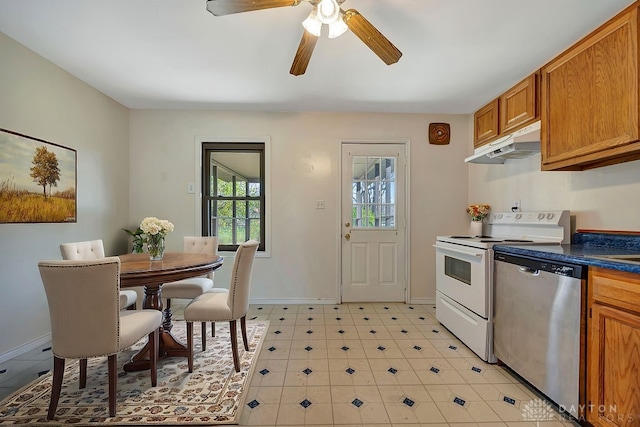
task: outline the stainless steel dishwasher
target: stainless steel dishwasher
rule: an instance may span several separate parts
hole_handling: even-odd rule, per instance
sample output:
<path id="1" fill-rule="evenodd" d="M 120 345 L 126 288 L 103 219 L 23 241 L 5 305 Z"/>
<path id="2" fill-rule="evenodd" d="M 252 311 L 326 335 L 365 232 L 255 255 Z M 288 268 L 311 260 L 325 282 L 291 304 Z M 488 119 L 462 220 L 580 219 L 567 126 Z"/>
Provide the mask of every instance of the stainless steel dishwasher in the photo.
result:
<path id="1" fill-rule="evenodd" d="M 494 299 L 494 352 L 497 358 L 559 406 L 561 412 L 566 412 L 577 418 L 582 416 L 581 409 L 585 403 L 586 275 L 586 267 L 560 262 L 495 252 L 494 259 Z"/>

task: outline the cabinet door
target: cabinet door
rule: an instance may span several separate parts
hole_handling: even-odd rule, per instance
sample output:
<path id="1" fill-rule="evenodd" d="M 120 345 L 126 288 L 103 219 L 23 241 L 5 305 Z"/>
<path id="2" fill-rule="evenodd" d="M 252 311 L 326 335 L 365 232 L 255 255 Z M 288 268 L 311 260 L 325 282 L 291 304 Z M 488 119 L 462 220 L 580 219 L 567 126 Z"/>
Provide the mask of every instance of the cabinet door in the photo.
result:
<path id="1" fill-rule="evenodd" d="M 590 323 L 591 323 L 588 356 L 588 384 L 586 418 L 592 425 L 601 427 L 640 425 L 640 416 L 637 411 L 640 406 L 640 315 L 634 314 L 615 308 L 596 303 L 592 307 Z"/>
<path id="2" fill-rule="evenodd" d="M 537 98 L 538 74 L 533 74 L 516 85 L 500 97 L 499 103 L 500 115 L 500 134 L 504 134 L 509 133 L 533 121 L 538 117 L 537 108 Z"/>
<path id="3" fill-rule="evenodd" d="M 629 426 L 640 426 L 640 415 L 637 410 L 640 406 L 640 275 L 595 267 L 590 267 L 588 285 L 590 297 L 590 314 L 587 327 L 589 337 L 587 347 L 587 392 L 586 419 L 596 427 Z"/>
<path id="4" fill-rule="evenodd" d="M 543 170 L 563 169 L 576 170 L 616 163 L 626 160 L 635 160 L 632 156 L 640 151 L 640 144 L 636 143 L 638 139 L 638 16 L 636 5 L 611 20 L 543 67 L 541 71 L 542 84 L 541 93 L 542 142 L 541 147 Z"/>
<path id="5" fill-rule="evenodd" d="M 474 131 L 473 146 L 477 148 L 485 144 L 498 136 L 498 99 L 495 99 L 480 109 L 473 115 L 474 123 L 473 127 Z"/>

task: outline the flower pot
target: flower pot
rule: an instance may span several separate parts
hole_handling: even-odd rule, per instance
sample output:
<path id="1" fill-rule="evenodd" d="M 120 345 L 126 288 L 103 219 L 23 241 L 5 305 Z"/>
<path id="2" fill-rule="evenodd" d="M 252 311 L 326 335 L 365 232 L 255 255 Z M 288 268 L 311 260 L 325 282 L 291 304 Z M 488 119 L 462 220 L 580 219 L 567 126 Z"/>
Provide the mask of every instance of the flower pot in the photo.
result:
<path id="1" fill-rule="evenodd" d="M 471 221 L 470 224 L 470 235 L 473 236 L 482 236 L 483 234 L 483 222 L 481 221 Z"/>

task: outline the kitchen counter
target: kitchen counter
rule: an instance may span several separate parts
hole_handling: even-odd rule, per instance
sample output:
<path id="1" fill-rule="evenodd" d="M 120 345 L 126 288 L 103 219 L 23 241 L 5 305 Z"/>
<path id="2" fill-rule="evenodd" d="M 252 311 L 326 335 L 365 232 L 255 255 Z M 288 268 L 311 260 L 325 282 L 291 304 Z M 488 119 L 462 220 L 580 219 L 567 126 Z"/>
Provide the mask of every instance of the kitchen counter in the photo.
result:
<path id="1" fill-rule="evenodd" d="M 595 257 L 606 255 L 640 255 L 640 235 L 629 235 L 598 233 L 575 233 L 573 244 L 559 245 L 527 245 L 523 246 L 513 245 L 497 245 L 493 247 L 494 251 L 511 254 L 523 255 L 557 261 L 562 261 L 582 265 L 599 267 L 640 274 L 640 263 L 625 262 L 613 259 L 604 259 Z"/>

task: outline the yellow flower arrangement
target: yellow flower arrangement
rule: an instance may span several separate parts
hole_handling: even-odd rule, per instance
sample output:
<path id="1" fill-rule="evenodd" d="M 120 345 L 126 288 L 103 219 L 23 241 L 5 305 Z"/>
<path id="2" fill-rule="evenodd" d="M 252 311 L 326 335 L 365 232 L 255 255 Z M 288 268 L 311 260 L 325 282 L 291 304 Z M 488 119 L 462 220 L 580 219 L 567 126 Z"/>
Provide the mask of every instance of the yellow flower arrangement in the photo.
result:
<path id="1" fill-rule="evenodd" d="M 467 207 L 466 211 L 471 217 L 472 221 L 481 221 L 489 214 L 490 210 L 490 205 L 486 204 L 474 204 Z"/>

